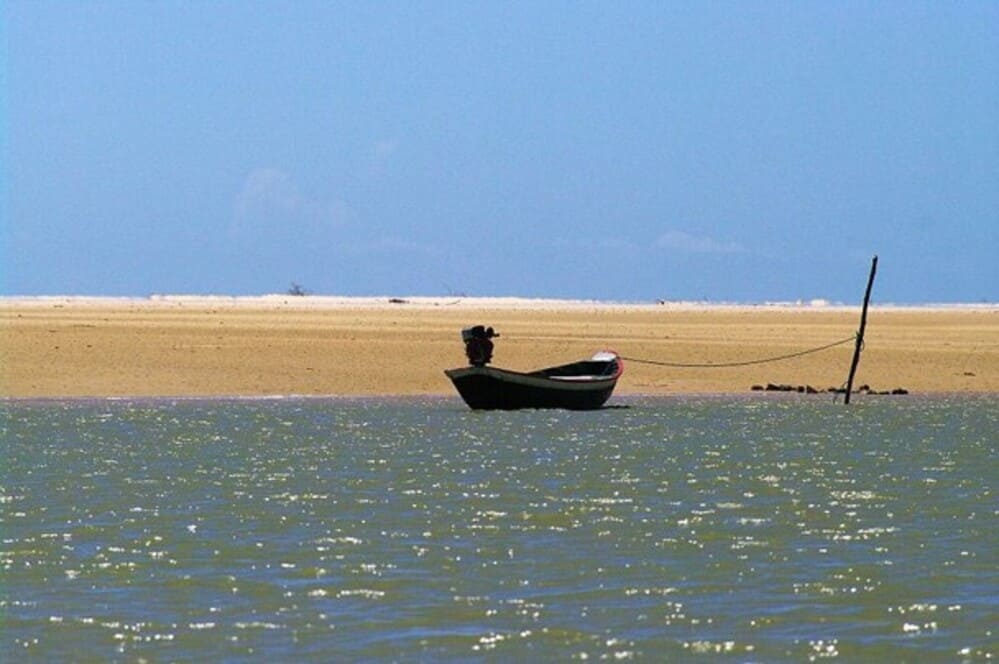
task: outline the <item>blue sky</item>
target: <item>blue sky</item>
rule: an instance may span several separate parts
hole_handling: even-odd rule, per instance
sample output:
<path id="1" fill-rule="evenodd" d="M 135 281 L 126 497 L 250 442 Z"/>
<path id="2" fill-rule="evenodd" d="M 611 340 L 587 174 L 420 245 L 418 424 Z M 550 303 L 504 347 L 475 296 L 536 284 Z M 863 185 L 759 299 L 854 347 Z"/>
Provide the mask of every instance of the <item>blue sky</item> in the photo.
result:
<path id="1" fill-rule="evenodd" d="M 283 292 L 293 281 L 320 295 L 505 295 L 623 300 L 696 299 L 750 302 L 820 298 L 859 302 L 872 255 L 880 255 L 876 302 L 999 302 L 999 2 L 890 2 L 57 2 L 8 0 L 2 4 L 2 177 L 0 293 L 9 295 L 203 293 L 234 295 Z"/>

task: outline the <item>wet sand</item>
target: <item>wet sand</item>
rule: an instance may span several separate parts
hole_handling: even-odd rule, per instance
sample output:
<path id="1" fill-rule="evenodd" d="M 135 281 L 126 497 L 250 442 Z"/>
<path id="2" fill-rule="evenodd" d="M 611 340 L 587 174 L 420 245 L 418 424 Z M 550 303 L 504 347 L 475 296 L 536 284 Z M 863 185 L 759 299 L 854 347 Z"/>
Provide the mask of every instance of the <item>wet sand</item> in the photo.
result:
<path id="1" fill-rule="evenodd" d="M 9 298 L 0 300 L 0 397 L 28 397 L 338 395 L 453 395 L 454 391 L 442 370 L 465 364 L 459 329 L 477 323 L 493 326 L 502 335 L 496 342 L 494 365 L 517 370 L 530 370 L 583 358 L 600 349 L 613 349 L 626 357 L 659 362 L 721 364 L 789 354 L 853 337 L 859 322 L 859 307 L 793 306 L 614 305 L 601 303 L 533 300 L 415 298 L 392 304 L 385 298 L 301 298 L 276 296 L 257 298 Z M 855 383 L 883 391 L 901 387 L 913 393 L 999 392 L 999 309 L 993 305 L 966 307 L 873 307 L 869 315 L 866 342 Z M 675 368 L 629 361 L 615 394 L 748 393 L 753 385 L 775 383 L 812 386 L 820 390 L 845 384 L 853 349 L 852 341 L 821 352 L 774 363 L 730 368 Z"/>

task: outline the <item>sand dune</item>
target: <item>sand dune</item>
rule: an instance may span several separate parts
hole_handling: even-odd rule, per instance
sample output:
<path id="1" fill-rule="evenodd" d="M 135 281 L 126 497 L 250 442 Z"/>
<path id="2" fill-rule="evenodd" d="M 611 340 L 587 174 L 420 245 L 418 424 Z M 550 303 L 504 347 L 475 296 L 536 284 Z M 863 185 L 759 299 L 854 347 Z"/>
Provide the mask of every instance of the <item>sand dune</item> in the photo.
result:
<path id="1" fill-rule="evenodd" d="M 630 358 L 676 363 L 728 363 L 792 353 L 853 336 L 859 320 L 859 307 L 827 304 L 709 305 L 698 303 L 643 304 L 509 298 L 379 298 L 292 297 L 279 295 L 248 298 L 213 297 L 91 298 L 0 298 L 0 395 L 8 397 L 453 394 L 442 369 L 465 364 L 458 330 L 475 322 L 494 326 L 500 333 L 493 362 L 499 366 L 525 370 L 577 359 L 607 347 Z M 869 315 L 866 346 L 856 381 L 878 390 L 903 387 L 913 392 L 999 392 L 999 306 L 978 305 L 926 307 L 875 306 Z M 769 383 L 807 384 L 823 389 L 845 382 L 853 346 L 849 343 L 820 353 L 763 365 L 729 368 L 671 368 L 629 361 L 616 393 L 744 393 L 753 385 Z"/>

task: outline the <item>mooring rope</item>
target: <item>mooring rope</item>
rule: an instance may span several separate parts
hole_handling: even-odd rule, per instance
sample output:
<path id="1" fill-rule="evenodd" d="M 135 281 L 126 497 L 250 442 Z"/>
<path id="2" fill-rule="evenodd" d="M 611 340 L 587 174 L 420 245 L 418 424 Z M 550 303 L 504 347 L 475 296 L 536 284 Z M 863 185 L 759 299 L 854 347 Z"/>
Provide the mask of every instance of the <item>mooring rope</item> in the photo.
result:
<path id="1" fill-rule="evenodd" d="M 762 364 L 789 359 L 829 349 L 855 340 L 857 336 L 852 336 L 821 346 L 793 353 L 772 357 L 746 361 L 723 363 L 688 363 L 666 362 L 631 357 L 621 356 L 622 360 L 644 364 L 678 368 L 715 368 L 738 367 Z"/>

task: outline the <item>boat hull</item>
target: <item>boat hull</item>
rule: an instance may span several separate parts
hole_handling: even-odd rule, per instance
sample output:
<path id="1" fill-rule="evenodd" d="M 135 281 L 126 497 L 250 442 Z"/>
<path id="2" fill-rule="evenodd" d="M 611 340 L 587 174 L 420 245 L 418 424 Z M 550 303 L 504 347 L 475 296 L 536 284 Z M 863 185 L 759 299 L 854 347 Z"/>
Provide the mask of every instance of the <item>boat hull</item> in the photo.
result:
<path id="1" fill-rule="evenodd" d="M 487 366 L 450 369 L 445 372 L 467 405 L 474 410 L 508 410 L 534 408 L 543 409 L 593 410 L 602 407 L 611 396 L 621 372 L 619 359 L 615 356 L 611 374 L 604 376 L 592 376 L 552 375 L 558 368 L 527 374 Z"/>

